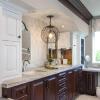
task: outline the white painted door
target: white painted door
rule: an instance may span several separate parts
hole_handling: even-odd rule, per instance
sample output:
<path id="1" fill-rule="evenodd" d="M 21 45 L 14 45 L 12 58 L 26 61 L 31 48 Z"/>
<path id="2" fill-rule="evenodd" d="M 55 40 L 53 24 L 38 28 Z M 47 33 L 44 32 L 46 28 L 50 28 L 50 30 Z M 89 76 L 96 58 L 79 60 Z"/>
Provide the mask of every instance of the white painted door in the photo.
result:
<path id="1" fill-rule="evenodd" d="M 2 72 L 3 77 L 8 77 L 14 75 L 15 75 L 21 72 L 21 62 L 20 51 L 20 47 L 19 42 L 4 41 L 2 41 L 0 45 L 0 55 L 1 53 L 0 58 L 0 75 Z"/>
<path id="2" fill-rule="evenodd" d="M 12 12 L 8 11 L 4 11 L 3 16 L 4 16 L 3 19 L 3 24 L 5 28 L 5 29 L 2 34 L 3 35 L 2 40 L 9 41 L 19 41 L 19 37 L 21 34 L 21 21 L 19 17 L 18 19 L 18 15 Z"/>

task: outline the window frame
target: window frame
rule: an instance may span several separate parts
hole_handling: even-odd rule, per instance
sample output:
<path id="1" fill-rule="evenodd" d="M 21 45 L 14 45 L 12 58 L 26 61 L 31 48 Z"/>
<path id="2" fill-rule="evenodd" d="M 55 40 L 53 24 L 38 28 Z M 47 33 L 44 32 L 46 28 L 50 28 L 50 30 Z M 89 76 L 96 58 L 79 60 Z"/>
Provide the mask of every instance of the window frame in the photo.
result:
<path id="1" fill-rule="evenodd" d="M 100 61 L 96 61 L 96 54 L 95 41 L 95 34 L 96 32 L 100 32 L 100 31 L 96 31 L 92 33 L 92 63 L 95 64 L 100 64 Z"/>

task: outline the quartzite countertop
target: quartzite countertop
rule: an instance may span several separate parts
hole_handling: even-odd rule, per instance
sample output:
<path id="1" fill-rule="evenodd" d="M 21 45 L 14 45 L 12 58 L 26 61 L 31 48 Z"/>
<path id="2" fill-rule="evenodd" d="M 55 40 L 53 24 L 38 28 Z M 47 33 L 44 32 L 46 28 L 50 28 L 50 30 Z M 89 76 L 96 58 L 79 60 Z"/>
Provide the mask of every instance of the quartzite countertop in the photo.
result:
<path id="1" fill-rule="evenodd" d="M 100 70 L 100 67 L 89 67 L 81 69 L 84 71 L 94 72 L 98 72 L 99 74 Z"/>
<path id="2" fill-rule="evenodd" d="M 11 79 L 3 82 L 2 87 L 7 88 L 13 87 L 21 84 L 33 81 L 43 78 L 56 74 L 58 74 L 58 73 L 73 69 L 77 68 L 83 65 L 75 65 L 77 66 L 69 65 L 59 65 L 58 67 L 60 68 L 56 69 L 52 69 L 52 70 L 44 68 L 45 67 L 37 68 L 33 68 L 31 71 L 23 72 L 22 76 L 17 78 Z"/>

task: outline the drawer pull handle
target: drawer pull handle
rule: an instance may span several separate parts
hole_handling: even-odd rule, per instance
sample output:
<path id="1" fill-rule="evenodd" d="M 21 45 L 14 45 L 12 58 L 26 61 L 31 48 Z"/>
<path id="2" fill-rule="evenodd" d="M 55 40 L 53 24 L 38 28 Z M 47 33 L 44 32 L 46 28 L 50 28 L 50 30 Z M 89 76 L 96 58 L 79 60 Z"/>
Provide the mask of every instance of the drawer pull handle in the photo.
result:
<path id="1" fill-rule="evenodd" d="M 74 70 L 76 72 L 79 70 Z"/>
<path id="2" fill-rule="evenodd" d="M 70 74 L 73 72 L 71 71 L 72 72 L 67 72 Z"/>

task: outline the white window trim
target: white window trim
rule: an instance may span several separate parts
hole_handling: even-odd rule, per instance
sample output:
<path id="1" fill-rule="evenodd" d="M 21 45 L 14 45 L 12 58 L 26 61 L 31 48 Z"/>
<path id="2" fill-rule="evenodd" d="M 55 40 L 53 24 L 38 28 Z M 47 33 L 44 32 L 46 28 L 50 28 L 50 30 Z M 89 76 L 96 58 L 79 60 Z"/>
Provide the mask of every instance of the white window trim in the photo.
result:
<path id="1" fill-rule="evenodd" d="M 96 57 L 95 51 L 96 53 L 95 44 L 95 32 L 93 32 L 92 35 L 92 63 L 95 64 L 100 64 L 100 61 L 96 61 L 96 60 L 95 57 L 96 59 L 95 55 Z"/>

